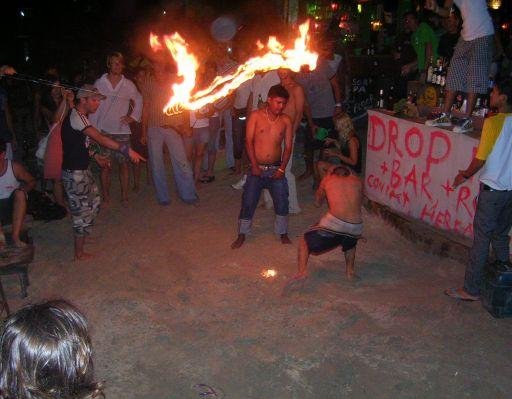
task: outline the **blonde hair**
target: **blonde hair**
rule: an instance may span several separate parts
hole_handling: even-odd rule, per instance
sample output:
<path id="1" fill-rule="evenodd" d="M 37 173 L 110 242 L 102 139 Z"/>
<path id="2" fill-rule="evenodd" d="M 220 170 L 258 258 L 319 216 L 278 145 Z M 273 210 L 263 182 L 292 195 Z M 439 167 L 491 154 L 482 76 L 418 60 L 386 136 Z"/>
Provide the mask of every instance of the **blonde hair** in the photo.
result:
<path id="1" fill-rule="evenodd" d="M 351 119 L 349 115 L 345 113 L 341 113 L 333 118 L 336 131 L 337 131 L 340 142 L 347 143 L 354 134 L 354 127 Z"/>

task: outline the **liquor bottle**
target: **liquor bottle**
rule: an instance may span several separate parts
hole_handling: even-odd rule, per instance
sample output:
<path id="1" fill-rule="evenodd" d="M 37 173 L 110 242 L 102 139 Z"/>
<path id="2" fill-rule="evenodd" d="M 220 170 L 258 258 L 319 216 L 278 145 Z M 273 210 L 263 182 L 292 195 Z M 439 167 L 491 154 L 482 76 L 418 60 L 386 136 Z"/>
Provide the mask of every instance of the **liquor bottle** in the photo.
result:
<path id="1" fill-rule="evenodd" d="M 258 109 L 262 109 L 264 105 L 264 100 L 263 102 L 261 94 L 258 94 L 258 98 L 257 107 Z"/>
<path id="2" fill-rule="evenodd" d="M 410 90 L 407 97 L 407 103 L 410 104 L 414 104 L 415 102 L 415 96 L 412 90 Z"/>
<path id="3" fill-rule="evenodd" d="M 439 58 L 437 62 L 437 68 L 436 83 L 437 85 L 441 85 L 441 81 L 443 73 L 443 63 L 441 58 Z"/>
<path id="4" fill-rule="evenodd" d="M 483 104 L 482 103 L 481 113 L 482 117 L 486 117 L 489 111 L 489 107 L 487 98 L 484 97 Z"/>
<path id="5" fill-rule="evenodd" d="M 432 83 L 433 79 L 433 73 L 434 69 L 433 62 L 433 57 L 431 57 L 430 60 L 430 62 L 427 70 L 426 83 Z"/>
<path id="6" fill-rule="evenodd" d="M 467 99 L 464 99 L 460 108 L 460 112 L 465 113 L 467 112 Z"/>
<path id="7" fill-rule="evenodd" d="M 392 110 L 395 102 L 395 89 L 393 85 L 392 84 L 389 88 L 388 92 L 388 96 L 387 100 L 386 107 L 387 108 Z"/>
<path id="8" fill-rule="evenodd" d="M 475 116 L 482 116 L 481 113 L 482 109 L 481 104 L 481 99 L 479 96 L 476 101 L 476 103 L 472 114 Z"/>
<path id="9" fill-rule="evenodd" d="M 445 100 L 445 91 L 443 86 L 441 86 L 441 87 L 439 90 L 438 102 L 438 106 L 439 108 L 443 108 Z"/>
<path id="10" fill-rule="evenodd" d="M 383 109 L 384 107 L 384 91 L 385 90 L 381 89 L 379 91 L 379 97 L 377 103 L 377 107 Z"/>

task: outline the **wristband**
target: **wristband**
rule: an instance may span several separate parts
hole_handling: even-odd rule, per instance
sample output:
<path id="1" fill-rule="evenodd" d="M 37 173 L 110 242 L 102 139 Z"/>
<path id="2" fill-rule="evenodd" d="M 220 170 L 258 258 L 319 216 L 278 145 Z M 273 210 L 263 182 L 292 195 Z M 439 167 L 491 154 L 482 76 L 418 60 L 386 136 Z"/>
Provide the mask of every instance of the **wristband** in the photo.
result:
<path id="1" fill-rule="evenodd" d="M 336 102 L 335 107 L 342 107 L 342 104 L 341 103 L 337 103 Z"/>
<path id="2" fill-rule="evenodd" d="M 118 151 L 126 157 L 129 158 L 129 149 L 130 149 L 128 145 L 126 144 L 121 144 L 118 149 Z"/>
<path id="3" fill-rule="evenodd" d="M 285 174 L 285 170 L 281 169 L 283 168 L 278 168 L 277 170 L 282 173 Z"/>

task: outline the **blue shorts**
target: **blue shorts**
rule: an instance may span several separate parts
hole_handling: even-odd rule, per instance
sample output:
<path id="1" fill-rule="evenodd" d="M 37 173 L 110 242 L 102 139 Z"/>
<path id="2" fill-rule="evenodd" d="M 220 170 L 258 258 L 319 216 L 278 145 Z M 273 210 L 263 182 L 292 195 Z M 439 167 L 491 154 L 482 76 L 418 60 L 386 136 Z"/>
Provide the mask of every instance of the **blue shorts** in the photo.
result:
<path id="1" fill-rule="evenodd" d="M 355 247 L 359 238 L 345 233 L 339 233 L 319 227 L 313 227 L 303 235 L 309 250 L 313 254 L 320 254 L 331 250 L 341 245 L 343 252 L 348 251 Z"/>

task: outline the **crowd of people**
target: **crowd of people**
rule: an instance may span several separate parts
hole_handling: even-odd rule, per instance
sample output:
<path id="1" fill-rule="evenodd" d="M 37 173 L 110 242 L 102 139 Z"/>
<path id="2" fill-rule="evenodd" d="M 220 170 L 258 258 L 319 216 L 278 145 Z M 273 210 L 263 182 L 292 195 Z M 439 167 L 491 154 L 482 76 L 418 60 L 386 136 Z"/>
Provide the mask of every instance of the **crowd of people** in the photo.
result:
<path id="1" fill-rule="evenodd" d="M 288 215 L 302 212 L 292 165 L 296 137 L 305 119 L 304 149 L 305 171 L 297 180 L 312 179 L 317 207 L 327 200 L 328 210 L 315 225 L 307 229 L 298 245 L 298 272 L 289 284 L 305 281 L 310 254 L 317 255 L 341 247 L 345 257 L 347 279 L 354 279 L 356 246 L 363 233 L 362 202 L 362 149 L 350 117 L 343 110 L 343 89 L 339 79 L 340 57 L 334 53 L 333 39 L 325 36 L 315 44 L 320 56 L 315 70 L 296 73 L 283 69 L 258 74 L 230 95 L 200 109 L 168 115 L 162 111 L 169 98 L 169 87 L 177 79 L 175 66 L 157 59 L 133 69 L 130 78 L 125 75 L 126 59 L 119 51 L 106 56 L 106 71 L 93 82 L 82 84 L 74 90 L 62 82 L 56 70 L 48 71 L 46 86 L 35 94 L 34 125 L 45 130 L 41 180 L 37 181 L 15 156 L 16 141 L 8 101 L 8 85 L 2 84 L 16 75 L 15 68 L 4 66 L 0 71 L 0 214 L 3 224 L 12 222 L 12 246 L 22 249 L 25 244 L 20 238 L 27 206 L 27 194 L 39 184 L 42 189 L 50 181 L 55 202 L 66 208 L 71 217 L 74 235 L 74 257 L 76 261 L 90 259 L 84 245 L 100 209 L 110 205 L 113 164 L 118 165 L 121 203 L 129 207 L 130 190 L 141 191 L 141 173 L 146 162 L 146 180 L 153 188 L 158 206 L 171 206 L 165 154 L 169 155 L 176 192 L 180 200 L 193 206 L 199 206 L 198 186 L 215 181 L 215 166 L 221 143 L 225 143 L 226 167 L 241 180 L 231 188 L 243 190 L 237 236 L 230 248 L 237 250 L 245 244 L 258 204 L 275 210 L 274 230 L 282 244 L 292 244 L 288 234 Z M 90 340 L 85 319 L 73 306 L 64 302 L 47 302 L 22 309 L 7 319 L 0 341 L 0 396 L 5 399 L 55 397 L 89 398 L 102 396 L 101 385 L 93 381 Z M 450 60 L 446 82 L 446 101 L 440 116 L 425 123 L 432 126 L 451 126 L 450 110 L 457 93 L 464 92 L 468 101 L 467 114 L 453 130 L 464 132 L 472 129 L 471 117 L 478 95 L 487 93 L 492 61 L 493 26 L 484 0 L 445 0 L 443 7 L 430 0 L 425 7 L 442 17 L 447 31 L 439 38 L 431 27 L 410 11 L 403 16 L 415 56 L 407 58 L 400 54 L 402 75 L 426 78 L 428 61 L 440 55 Z M 508 233 L 512 225 L 512 177 L 509 166 L 512 143 L 509 133 L 512 128 L 512 87 L 510 79 L 499 79 L 492 87 L 489 104 L 499 112 L 485 121 L 479 147 L 470 165 L 455 176 L 454 188 L 483 168 L 474 225 L 474 241 L 463 287 L 445 291 L 448 296 L 469 301 L 478 300 L 490 243 L 502 268 L 510 268 Z M 206 60 L 199 71 L 198 89 L 206 86 L 218 75 L 226 74 L 244 61 L 245 52 L 238 49 L 233 57 L 228 53 L 216 60 Z M 0 229 L 0 250 L 7 245 L 6 237 Z M 461 14 L 452 10 L 455 3 Z"/>

